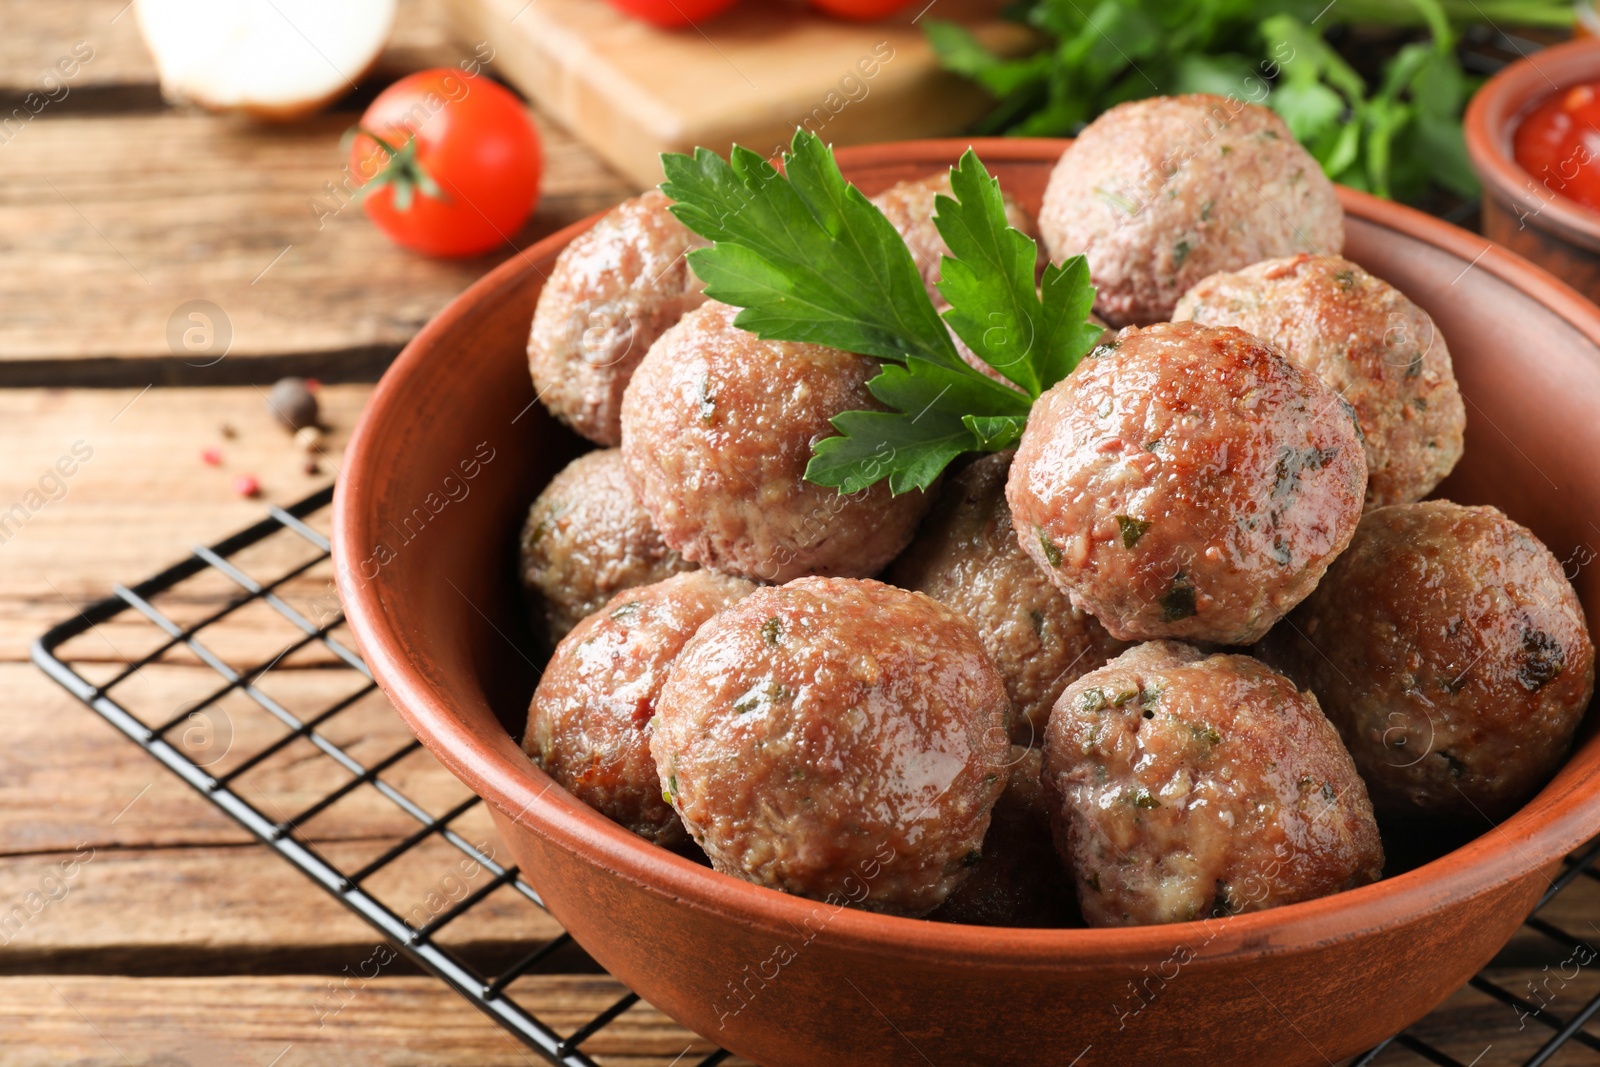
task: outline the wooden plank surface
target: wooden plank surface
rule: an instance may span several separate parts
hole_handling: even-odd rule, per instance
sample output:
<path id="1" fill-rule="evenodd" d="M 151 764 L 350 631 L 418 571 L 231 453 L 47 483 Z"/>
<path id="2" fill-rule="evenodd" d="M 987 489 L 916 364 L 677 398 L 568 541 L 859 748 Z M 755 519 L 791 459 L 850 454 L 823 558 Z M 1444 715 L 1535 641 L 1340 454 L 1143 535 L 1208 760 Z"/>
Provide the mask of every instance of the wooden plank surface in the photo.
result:
<path id="1" fill-rule="evenodd" d="M 84 976 L 0 977 L 0 1001 L 31 1020 L 26 1041 L 0 1047 L 0 1067 L 41 1067 L 70 1061 L 83 1067 L 154 1067 L 182 1061 L 208 1065 L 387 1065 L 471 1067 L 523 1067 L 540 1061 L 483 1024 L 472 1008 L 431 978 L 380 976 L 354 989 L 329 991 L 327 979 L 294 976 L 215 979 L 136 979 Z M 1419 1030 L 1419 1035 L 1474 1067 L 1497 1067 L 1524 1062 L 1553 1031 L 1477 991 L 1466 989 L 1452 996 Z M 645 1003 L 634 1006 L 584 1048 L 606 1067 L 683 1067 L 711 1048 L 707 1041 L 687 1035 Z M 516 991 L 540 1004 L 548 1021 L 567 1029 L 575 1027 L 616 999 L 621 986 L 605 976 L 550 976 L 523 980 Z M 1569 1014 L 1600 989 L 1600 979 L 1586 972 L 1549 1000 L 1549 1011 Z M 1548 977 L 1540 970 L 1508 969 L 1491 972 L 1490 978 L 1523 995 Z M 1574 1067 L 1600 1059 L 1593 1051 L 1575 1047 L 1556 1061 Z M 1398 1049 L 1382 1061 L 1399 1067 L 1428 1062 Z M 377 946 L 367 945 L 355 960 L 366 961 Z M 732 1057 L 728 1067 L 745 1067 L 748 1061 Z"/>
<path id="2" fill-rule="evenodd" d="M 432 978 L 388 976 L 381 971 L 375 980 L 331 989 L 327 978 L 141 979 L 65 976 L 0 978 L 0 1004 L 31 1021 L 25 1040 L 0 1044 L 0 1067 L 50 1067 L 69 1062 L 81 1067 L 168 1067 L 181 1063 L 220 1067 L 525 1067 L 542 1062 L 489 1024 L 455 994 Z M 708 1042 L 687 1035 L 650 1006 L 639 1003 L 583 1047 L 606 1067 L 683 1067 L 712 1049 Z M 569 1033 L 625 992 L 614 980 L 599 975 L 522 979 L 516 992 L 542 1005 L 548 1021 Z M 370 942 L 352 963 L 385 959 Z M 724 1060 L 731 1067 L 748 1067 L 748 1060 Z"/>
<path id="3" fill-rule="evenodd" d="M 216 384 L 269 381 L 283 373 L 309 373 L 331 380 L 372 380 L 425 320 L 495 264 L 557 229 L 637 191 L 564 130 L 536 115 L 545 143 L 546 167 L 540 206 L 527 226 L 494 254 L 463 261 L 434 261 L 395 248 L 351 202 L 339 140 L 376 89 L 411 69 L 457 63 L 474 54 L 477 41 L 452 41 L 440 6 L 430 0 L 402 0 L 394 34 L 376 69 L 336 111 L 288 126 L 264 126 L 239 118 L 161 107 L 153 68 L 125 0 L 0 0 L 0 115 L 4 115 L 78 44 L 92 53 L 37 116 L 4 134 L 0 162 L 0 286 L 0 384 Z M 181 306 L 200 299 L 219 307 L 232 339 L 226 350 L 175 346 L 169 324 Z"/>
<path id="4" fill-rule="evenodd" d="M 121 383 L 142 386 L 151 382 L 196 385 L 268 380 L 291 371 L 335 379 L 370 379 L 442 305 L 514 250 L 468 260 L 434 261 L 397 249 L 354 206 L 327 191 L 345 181 L 337 143 L 352 117 L 328 114 L 291 127 L 262 128 L 214 115 L 163 112 L 149 115 L 63 117 L 36 121 L 0 151 L 0 297 L 7 311 L 0 323 L 0 385 Z M 518 249 L 635 191 L 567 135 L 544 123 L 547 158 L 543 194 L 537 213 L 515 240 Z M 169 323 L 187 321 L 181 307 L 197 299 L 212 303 L 230 325 L 231 345 L 190 350 L 174 342 Z M 86 146 L 94 146 L 95 166 L 81 165 Z"/>
<path id="5" fill-rule="evenodd" d="M 270 418 L 257 387 L 206 389 L 0 390 L 0 502 L 24 502 L 75 441 L 92 442 L 93 453 L 58 490 L 47 480 L 41 507 L 8 531 L 0 552 L 0 723 L 8 742 L 0 757 L 0 973 L 15 976 L 0 994 L 0 1064 L 86 1061 L 115 1054 L 42 1024 L 22 989 L 48 992 L 74 975 L 142 975 L 114 980 L 130 1016 L 163 1020 L 125 1050 L 139 1064 L 185 1054 L 174 1033 L 238 1043 L 287 1028 L 265 988 L 227 976 L 288 974 L 266 982 L 307 1002 L 345 967 L 373 951 L 373 931 L 134 747 L 26 661 L 30 638 L 119 582 L 138 578 L 259 517 L 267 500 L 288 503 L 330 480 L 369 385 L 329 385 L 319 391 L 327 431 L 317 476 L 301 470 L 306 457 Z M 363 1030 L 316 1028 L 308 1013 L 301 1063 L 525 1062 L 495 1027 L 448 990 L 396 961 L 393 997 L 373 997 L 375 1019 Z M 506 887 L 489 896 L 443 939 L 489 972 L 559 933 L 558 925 Z M 486 873 L 463 870 L 460 853 L 431 841 L 372 880 L 371 889 L 397 912 L 423 922 L 483 883 Z M 368 788 L 303 824 L 304 835 L 330 860 L 353 868 L 415 830 L 417 823 Z M 350 776 L 301 742 L 240 779 L 240 789 L 265 811 L 297 812 Z M 130 711 L 162 719 L 218 685 L 216 674 L 184 652 L 144 668 L 115 692 Z M 191 752 L 218 770 L 284 731 L 249 700 L 235 699 L 208 717 Z M 373 761 L 410 743 L 412 737 L 378 693 L 333 719 L 324 733 L 359 759 Z M 257 681 L 260 687 L 293 708 L 316 706 L 352 690 L 352 671 L 327 671 L 327 654 L 287 659 Z M 148 651 L 155 628 L 130 618 L 106 624 L 63 648 L 88 672 Z M 265 612 L 243 615 L 207 645 L 240 666 L 262 663 L 293 633 Z M 444 811 L 470 794 L 429 756 L 417 751 L 384 775 L 429 811 Z M 158 605 L 185 623 L 219 608 L 237 591 L 225 580 L 191 583 Z M 452 825 L 469 840 L 505 856 L 482 808 Z M 288 543 L 269 543 L 240 562 L 266 576 L 295 556 Z M 285 593 L 309 613 L 329 594 L 322 574 Z M 215 1029 L 173 1015 L 173 989 L 203 1006 Z M 242 500 L 227 484 L 239 470 L 258 474 L 264 495 Z M 198 453 L 213 444 L 223 450 L 224 466 L 208 467 Z M 560 986 L 552 1010 L 572 1015 L 576 1001 Z M 588 966 L 580 954 L 568 953 L 565 965 Z"/>
<path id="6" fill-rule="evenodd" d="M 120 581 L 135 579 L 187 554 L 190 545 L 222 536 L 260 516 L 266 501 L 290 502 L 331 481 L 368 386 L 344 385 L 320 389 L 325 435 L 316 476 L 303 472 L 306 456 L 271 418 L 256 387 L 182 390 L 0 391 L 1 501 L 23 501 L 74 442 L 93 442 L 93 456 L 0 547 L 0 689 L 11 697 L 0 705 L 7 743 L 0 757 L 0 901 L 21 893 L 31 877 L 81 848 L 99 850 L 78 888 L 92 903 L 74 923 L 31 926 L 10 949 L 86 951 L 119 922 L 117 897 L 154 912 L 170 904 L 174 927 L 145 923 L 129 945 L 227 946 L 223 934 L 242 915 L 236 945 L 293 945 L 307 927 L 305 915 L 273 911 L 259 881 L 291 889 L 301 877 L 259 849 L 246 850 L 249 873 L 225 883 L 215 869 L 251 838 L 144 756 L 26 661 L 31 638 Z M 115 694 L 128 710 L 150 721 L 162 720 L 217 688 L 220 678 L 182 649 L 133 675 Z M 282 727 L 246 699 L 231 699 L 196 728 L 196 758 L 219 770 L 284 733 Z M 302 745 L 240 780 L 289 812 L 302 809 L 348 776 Z M 260 688 L 293 708 L 313 708 L 353 691 L 360 680 L 350 671 L 330 672 L 331 654 L 321 650 L 288 658 L 256 681 Z M 372 790 L 363 790 L 305 829 L 316 842 L 390 843 L 416 826 Z M 413 740 L 381 695 L 373 693 L 334 720 L 324 733 L 359 759 L 375 761 Z M 208 648 L 241 668 L 269 662 L 296 633 L 269 610 L 247 610 L 204 639 Z M 86 669 L 138 657 L 161 640 L 155 628 L 130 612 L 61 649 Z M 450 808 L 469 793 L 421 753 L 385 777 L 436 811 Z M 156 605 L 185 624 L 216 611 L 240 590 L 215 577 L 189 583 Z M 285 598 L 311 616 L 337 608 L 327 566 L 284 590 Z M 238 558 L 240 565 L 267 577 L 310 554 L 286 537 Z M 552 936 L 555 925 L 506 909 L 500 936 L 525 940 Z M 258 474 L 264 495 L 248 501 L 231 492 L 228 479 L 238 470 Z M 317 919 L 338 918 L 348 939 L 366 929 L 317 895 Z M 430 883 L 423 876 L 392 888 L 401 901 L 417 895 Z M 209 467 L 199 457 L 207 445 L 222 448 L 224 467 Z M 466 829 L 492 840 L 486 817 L 476 816 Z"/>
<path id="7" fill-rule="evenodd" d="M 262 516 L 263 500 L 286 504 L 330 483 L 339 468 L 343 448 L 371 387 L 364 385 L 324 385 L 319 402 L 327 432 L 317 457 L 299 450 L 266 408 L 264 387 L 165 390 L 140 386 L 98 390 L 0 389 L 0 513 L 22 503 L 26 521 L 0 525 L 0 659 L 24 659 L 30 641 L 77 602 L 101 597 L 117 582 L 138 578 L 187 554 L 192 545 L 217 539 Z M 58 489 L 52 471 L 79 441 L 91 454 Z M 230 487 L 233 476 L 249 473 L 260 479 L 260 499 L 239 498 Z M 207 466 L 200 456 L 209 446 L 221 450 L 222 466 Z M 307 458 L 317 459 L 319 473 L 305 473 Z"/>
<path id="8" fill-rule="evenodd" d="M 27 93 L 45 90 L 51 101 L 47 109 L 65 111 L 146 109 L 160 107 L 154 63 L 140 37 L 136 18 L 125 0 L 0 0 L 0 97 L 5 113 L 22 102 Z M 399 0 L 394 33 L 365 83 L 379 85 L 405 72 L 457 62 L 460 49 L 452 39 L 443 11 L 430 0 Z M 78 65 L 56 68 L 57 59 L 88 56 Z M 54 78 L 64 70 L 75 71 L 70 78 Z"/>
<path id="9" fill-rule="evenodd" d="M 736 142 L 768 154 L 787 141 L 799 124 L 838 145 L 956 134 L 992 108 L 992 100 L 970 83 L 943 72 L 917 21 L 922 13 L 967 24 L 981 41 L 1002 54 L 1019 53 L 1036 39 L 1024 27 L 998 18 L 1004 0 L 943 0 L 939 4 L 917 3 L 878 23 L 844 21 L 821 15 L 801 3 L 752 0 L 683 31 L 661 31 L 590 0 L 447 0 L 459 39 L 488 41 L 497 52 L 496 66 L 555 119 L 584 133 L 589 146 L 641 185 L 660 181 L 659 153 L 703 146 L 725 153 Z"/>

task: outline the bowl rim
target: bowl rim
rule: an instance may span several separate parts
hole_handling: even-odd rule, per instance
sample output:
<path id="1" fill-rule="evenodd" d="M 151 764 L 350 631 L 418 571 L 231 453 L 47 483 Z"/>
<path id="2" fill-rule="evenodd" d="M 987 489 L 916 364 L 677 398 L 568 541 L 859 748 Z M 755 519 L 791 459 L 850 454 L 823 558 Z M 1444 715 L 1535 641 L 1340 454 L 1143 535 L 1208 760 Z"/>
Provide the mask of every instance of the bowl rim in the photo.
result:
<path id="1" fill-rule="evenodd" d="M 1547 198 L 1535 191 L 1539 179 L 1516 162 L 1511 151 L 1511 139 L 1519 123 L 1534 105 L 1582 80 L 1600 79 L 1600 38 L 1576 38 L 1521 57 L 1492 76 L 1470 99 L 1463 121 L 1467 151 L 1489 195 L 1494 195 L 1517 213 L 1520 221 L 1600 252 L 1600 212 L 1552 190 Z"/>
<path id="2" fill-rule="evenodd" d="M 1580 774 L 1576 749 L 1550 782 L 1516 813 L 1468 843 L 1429 863 L 1370 885 L 1275 909 L 1166 925 L 1054 929 L 985 927 L 891 916 L 844 906 L 832 908 L 827 925 L 832 946 L 937 962 L 1060 970 L 1153 961 L 1206 935 L 1192 958 L 1198 963 L 1302 951 L 1412 921 L 1548 868 L 1600 831 L 1600 774 Z M 334 567 L 349 624 L 381 688 L 416 735 L 455 775 L 508 818 L 624 882 L 749 927 L 795 933 L 827 905 L 723 875 L 647 842 L 579 802 L 527 759 L 516 760 L 484 749 L 450 706 L 455 697 L 412 666 L 404 650 L 398 621 L 388 618 L 379 579 L 356 581 L 347 567 Z M 377 384 L 352 437 L 334 499 L 333 543 L 335 558 L 358 559 L 371 534 L 364 521 L 368 475 L 378 475 L 376 428 L 403 408 L 408 379 L 429 361 L 435 346 L 483 305 L 526 283 L 537 260 L 556 251 L 600 217 L 599 213 L 558 231 L 495 269 L 456 298 L 416 335 Z M 1528 293 L 1600 347 L 1600 309 L 1542 269 L 1496 244 L 1413 209 L 1340 186 L 1337 190 L 1346 212 L 1440 248 Z M 987 161 L 1041 162 L 1058 158 L 1068 139 L 948 138 L 840 148 L 842 167 L 893 159 L 909 164 L 946 165 L 970 145 Z"/>

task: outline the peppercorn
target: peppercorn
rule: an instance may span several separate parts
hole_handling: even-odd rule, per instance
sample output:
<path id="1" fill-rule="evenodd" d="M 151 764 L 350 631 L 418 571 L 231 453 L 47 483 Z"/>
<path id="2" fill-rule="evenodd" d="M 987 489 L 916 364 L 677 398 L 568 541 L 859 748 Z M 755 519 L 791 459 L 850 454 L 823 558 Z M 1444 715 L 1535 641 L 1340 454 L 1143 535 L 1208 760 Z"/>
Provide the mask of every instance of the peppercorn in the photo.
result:
<path id="1" fill-rule="evenodd" d="M 295 377 L 285 377 L 275 383 L 268 394 L 267 403 L 275 418 L 287 428 L 293 431 L 317 424 L 319 412 L 318 401 L 305 380 Z"/>

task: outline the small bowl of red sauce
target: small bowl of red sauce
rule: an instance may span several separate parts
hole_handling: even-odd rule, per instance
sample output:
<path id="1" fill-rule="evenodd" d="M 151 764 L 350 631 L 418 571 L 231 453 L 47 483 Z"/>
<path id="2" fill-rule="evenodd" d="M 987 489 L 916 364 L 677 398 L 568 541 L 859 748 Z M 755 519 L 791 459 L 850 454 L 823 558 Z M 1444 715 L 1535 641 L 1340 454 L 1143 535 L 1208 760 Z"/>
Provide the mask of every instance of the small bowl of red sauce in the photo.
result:
<path id="1" fill-rule="evenodd" d="M 1541 265 L 1594 301 L 1600 303 L 1600 39 L 1586 37 L 1538 51 L 1498 72 L 1474 96 L 1464 117 L 1468 153 L 1484 187 L 1483 230 L 1486 236 Z"/>
<path id="2" fill-rule="evenodd" d="M 1512 152 L 1514 161 L 1548 191 L 1600 212 L 1600 78 L 1552 92 L 1522 117 L 1512 133 Z"/>

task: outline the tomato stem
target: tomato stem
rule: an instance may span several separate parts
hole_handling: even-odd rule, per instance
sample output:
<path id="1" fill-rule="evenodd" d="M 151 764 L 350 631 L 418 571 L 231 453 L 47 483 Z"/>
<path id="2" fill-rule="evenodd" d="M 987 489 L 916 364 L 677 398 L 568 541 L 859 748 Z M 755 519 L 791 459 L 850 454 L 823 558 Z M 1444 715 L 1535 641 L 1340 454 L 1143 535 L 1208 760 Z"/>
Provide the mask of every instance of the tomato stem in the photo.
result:
<path id="1" fill-rule="evenodd" d="M 372 177 L 364 182 L 360 195 L 364 199 L 385 186 L 391 187 L 393 205 L 397 211 L 408 211 L 417 193 L 434 200 L 448 202 L 448 198 L 435 180 L 417 158 L 415 137 L 408 138 L 397 147 L 378 134 L 358 124 L 345 134 L 347 144 L 359 136 L 369 137 L 386 155 L 385 162 Z"/>
<path id="2" fill-rule="evenodd" d="M 400 150 L 395 147 L 377 133 L 357 124 L 351 131 L 351 135 L 363 135 L 368 137 L 386 152 L 387 157 L 392 158 L 398 155 Z"/>

